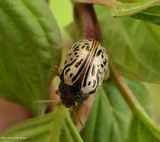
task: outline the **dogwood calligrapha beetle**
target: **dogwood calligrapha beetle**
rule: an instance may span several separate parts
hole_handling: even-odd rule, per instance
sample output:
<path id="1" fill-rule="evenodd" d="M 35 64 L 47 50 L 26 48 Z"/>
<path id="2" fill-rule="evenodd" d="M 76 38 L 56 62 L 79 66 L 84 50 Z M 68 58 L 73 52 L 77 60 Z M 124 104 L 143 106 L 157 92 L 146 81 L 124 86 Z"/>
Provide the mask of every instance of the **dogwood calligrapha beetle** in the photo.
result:
<path id="1" fill-rule="evenodd" d="M 97 89 L 98 86 L 100 85 L 104 78 L 106 73 L 109 72 L 108 63 L 109 58 L 104 49 L 99 42 L 92 39 L 86 40 L 88 39 L 84 39 L 77 42 L 71 47 L 64 64 L 60 72 L 60 77 L 61 81 L 59 85 L 60 99 L 61 97 L 62 102 L 67 108 L 75 106 L 78 103 L 83 101 L 87 99 L 89 95 L 95 93 Z"/>

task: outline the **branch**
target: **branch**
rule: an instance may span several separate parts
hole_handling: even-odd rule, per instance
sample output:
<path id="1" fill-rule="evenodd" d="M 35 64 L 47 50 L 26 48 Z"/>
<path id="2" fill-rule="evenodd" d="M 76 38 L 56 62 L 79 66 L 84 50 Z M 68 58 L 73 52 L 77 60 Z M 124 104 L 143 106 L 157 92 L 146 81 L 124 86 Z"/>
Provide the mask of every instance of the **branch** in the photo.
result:
<path id="1" fill-rule="evenodd" d="M 94 39 L 100 42 L 102 41 L 101 35 L 97 20 L 96 15 L 93 8 L 91 4 L 85 4 L 79 3 L 75 3 L 74 6 L 74 19 L 77 33 L 75 34 L 79 33 L 79 37 L 80 36 L 84 38 L 90 39 Z"/>

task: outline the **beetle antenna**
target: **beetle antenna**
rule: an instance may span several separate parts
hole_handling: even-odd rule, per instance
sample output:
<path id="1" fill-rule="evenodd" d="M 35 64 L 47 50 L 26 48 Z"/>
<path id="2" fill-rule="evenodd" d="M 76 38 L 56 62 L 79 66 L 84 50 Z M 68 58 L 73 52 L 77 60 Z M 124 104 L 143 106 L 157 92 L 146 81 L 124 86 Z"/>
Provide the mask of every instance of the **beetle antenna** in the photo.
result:
<path id="1" fill-rule="evenodd" d="M 80 118 L 78 114 L 76 112 L 78 111 L 75 111 L 72 107 L 70 111 L 74 112 L 73 113 L 74 119 L 74 121 L 77 125 L 77 122 L 79 122 L 82 128 L 84 126 L 83 123 Z"/>
<path id="2" fill-rule="evenodd" d="M 79 116 L 79 115 L 74 112 L 75 113 L 75 117 L 79 122 L 82 127 L 84 126 L 84 125 Z"/>
<path id="3" fill-rule="evenodd" d="M 56 101 L 52 100 L 34 100 L 33 103 L 56 103 Z"/>

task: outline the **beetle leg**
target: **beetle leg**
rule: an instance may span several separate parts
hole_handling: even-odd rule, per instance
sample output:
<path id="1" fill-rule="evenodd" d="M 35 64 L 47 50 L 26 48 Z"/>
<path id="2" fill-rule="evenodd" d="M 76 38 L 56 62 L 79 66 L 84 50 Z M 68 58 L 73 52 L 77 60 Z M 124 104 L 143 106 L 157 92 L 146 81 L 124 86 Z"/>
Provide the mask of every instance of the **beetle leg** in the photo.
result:
<path id="1" fill-rule="evenodd" d="M 73 111 L 73 107 L 71 107 L 67 108 L 68 111 L 71 112 Z"/>
<path id="2" fill-rule="evenodd" d="M 34 100 L 33 103 L 56 103 L 56 101 L 52 100 Z"/>
<path id="3" fill-rule="evenodd" d="M 81 106 L 80 104 L 75 112 L 74 110 L 72 111 L 74 116 L 73 115 L 73 119 L 76 125 L 80 124 L 80 125 L 83 129 L 84 125 L 80 117 L 79 111 Z"/>
<path id="4" fill-rule="evenodd" d="M 61 94 L 59 90 L 56 90 L 55 93 L 60 96 Z"/>

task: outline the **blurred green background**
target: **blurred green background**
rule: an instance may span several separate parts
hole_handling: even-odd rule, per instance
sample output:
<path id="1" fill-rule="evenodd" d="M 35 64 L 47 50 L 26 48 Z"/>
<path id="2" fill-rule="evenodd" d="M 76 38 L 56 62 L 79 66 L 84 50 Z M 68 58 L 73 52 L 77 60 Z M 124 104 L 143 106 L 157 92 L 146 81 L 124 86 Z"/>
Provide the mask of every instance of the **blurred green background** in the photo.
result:
<path id="1" fill-rule="evenodd" d="M 50 0 L 49 3 L 50 3 L 50 7 L 52 11 L 53 12 L 58 24 L 59 25 L 61 29 L 67 25 L 71 22 L 73 21 L 72 10 L 72 6 L 70 0 Z"/>
<path id="2" fill-rule="evenodd" d="M 59 26 L 61 30 L 62 35 L 64 31 L 64 29 L 65 25 L 66 26 L 73 21 L 72 5 L 71 4 L 70 0 L 50 0 L 49 3 L 50 3 L 50 7 L 54 15 Z M 145 84 L 147 87 L 149 91 L 151 106 L 151 111 L 153 115 L 153 119 L 159 124 L 160 124 L 160 85 L 149 83 L 145 83 Z"/>

